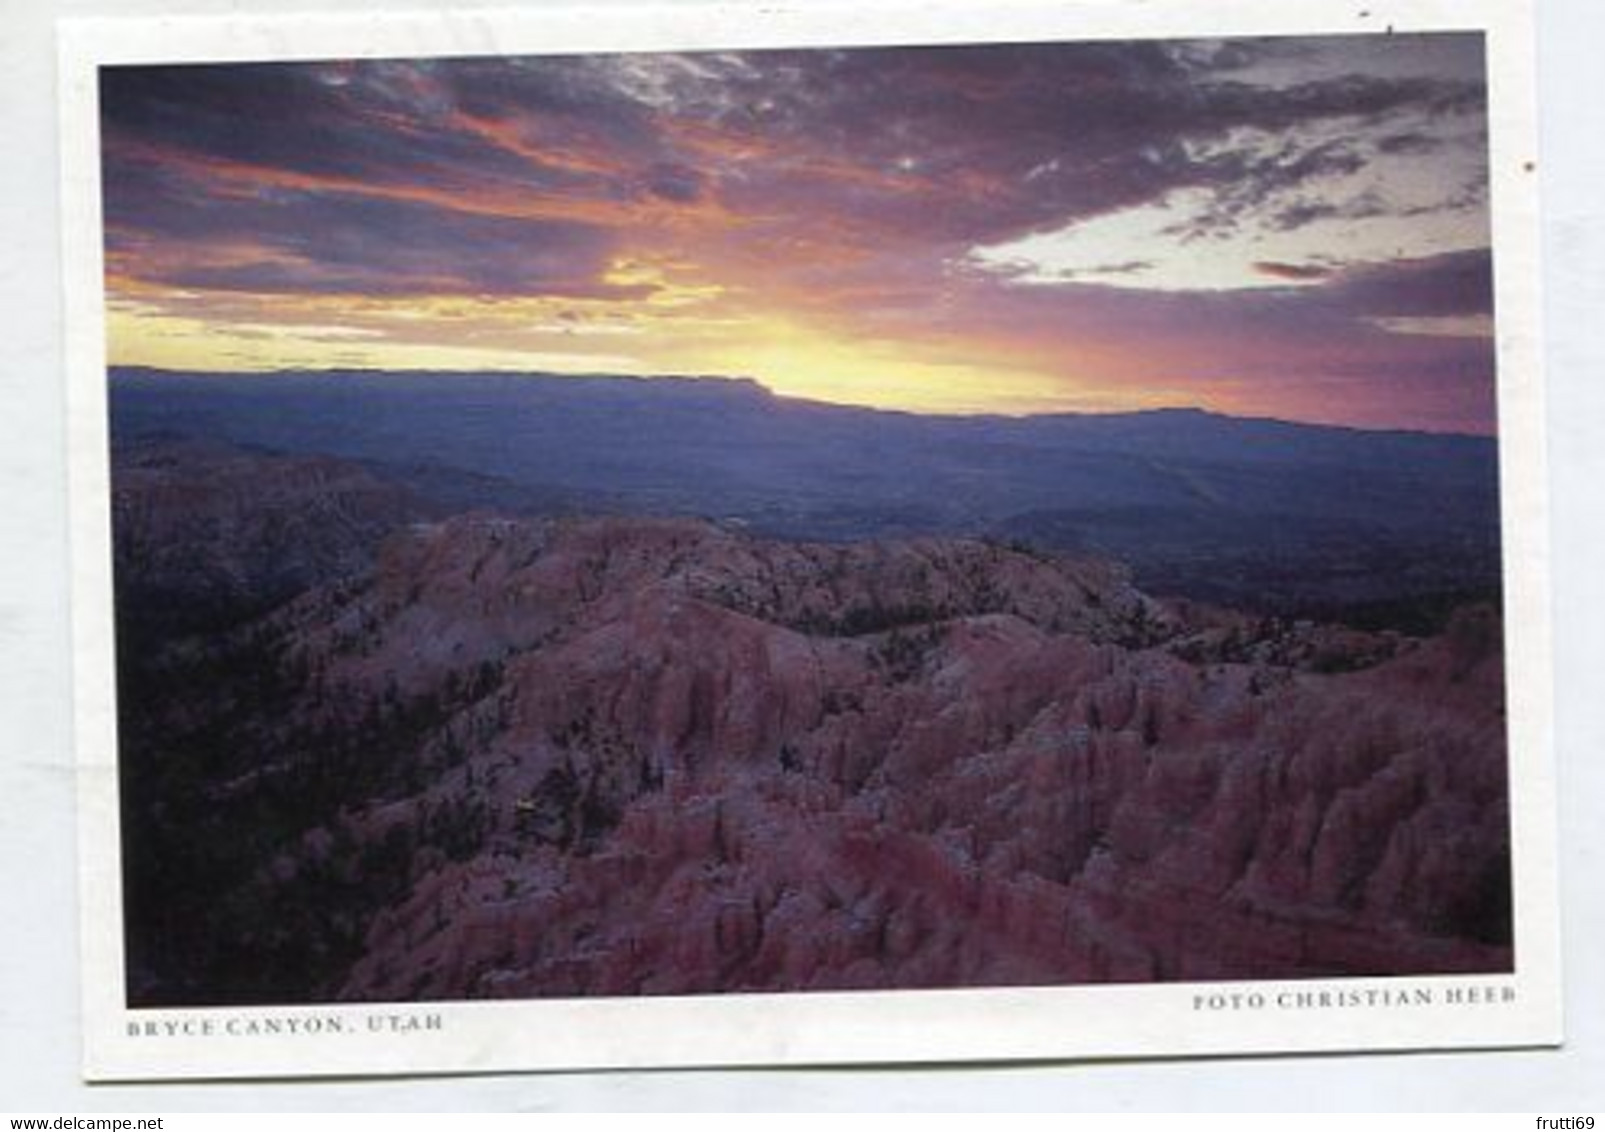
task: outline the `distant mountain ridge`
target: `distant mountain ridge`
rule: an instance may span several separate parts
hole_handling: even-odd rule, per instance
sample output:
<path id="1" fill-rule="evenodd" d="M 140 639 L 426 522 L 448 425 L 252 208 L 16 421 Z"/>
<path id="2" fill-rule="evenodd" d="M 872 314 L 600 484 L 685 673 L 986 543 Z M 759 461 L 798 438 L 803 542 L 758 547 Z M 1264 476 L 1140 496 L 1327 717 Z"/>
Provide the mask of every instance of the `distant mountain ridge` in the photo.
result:
<path id="1" fill-rule="evenodd" d="M 838 540 L 933 535 L 977 535 L 1126 561 L 1150 590 L 1281 612 L 1387 609 L 1497 596 L 1499 572 L 1498 447 L 1492 438 L 1345 428 L 1231 417 L 1195 409 L 1021 417 L 924 415 L 783 398 L 751 379 L 358 372 L 197 374 L 114 368 L 109 376 L 113 443 L 174 436 L 359 461 L 384 478 L 453 510 L 481 507 L 510 513 L 680 515 L 738 522 L 773 538 Z"/>
<path id="2" fill-rule="evenodd" d="M 958 421 L 1034 421 L 1075 420 L 1114 421 L 1154 419 L 1207 419 L 1279 426 L 1289 429 L 1382 436 L 1435 437 L 1451 440 L 1491 441 L 1491 437 L 1460 431 L 1440 431 L 1412 428 L 1379 428 L 1296 420 L 1265 415 L 1232 414 L 1197 406 L 1177 405 L 1125 410 L 1086 411 L 1062 410 L 1027 413 L 979 412 L 930 412 L 836 402 L 776 392 L 756 377 L 684 373 L 644 375 L 600 372 L 575 374 L 537 371 L 334 368 L 233 371 L 176 370 L 150 366 L 118 365 L 107 367 L 111 381 L 261 380 L 359 381 L 375 377 L 389 381 L 414 379 L 467 381 L 557 383 L 616 389 L 669 388 L 739 392 L 786 404 L 888 416 Z"/>

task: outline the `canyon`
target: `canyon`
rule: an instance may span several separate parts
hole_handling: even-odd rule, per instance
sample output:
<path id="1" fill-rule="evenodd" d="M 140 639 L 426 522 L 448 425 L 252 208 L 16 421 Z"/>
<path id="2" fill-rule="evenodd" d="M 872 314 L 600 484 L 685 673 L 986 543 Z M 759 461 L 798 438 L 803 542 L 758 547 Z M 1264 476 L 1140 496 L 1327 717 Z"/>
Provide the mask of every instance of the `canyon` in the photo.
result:
<path id="1" fill-rule="evenodd" d="M 113 454 L 128 998 L 135 1005 L 684 994 L 1509 971 L 1511 964 L 1502 637 L 1498 600 L 1462 601 L 1429 628 L 1378 627 L 1145 592 L 1129 568 L 1101 554 L 941 532 L 830 540 L 775 536 L 740 518 L 460 506 L 418 481 L 354 459 L 160 435 L 121 441 Z"/>

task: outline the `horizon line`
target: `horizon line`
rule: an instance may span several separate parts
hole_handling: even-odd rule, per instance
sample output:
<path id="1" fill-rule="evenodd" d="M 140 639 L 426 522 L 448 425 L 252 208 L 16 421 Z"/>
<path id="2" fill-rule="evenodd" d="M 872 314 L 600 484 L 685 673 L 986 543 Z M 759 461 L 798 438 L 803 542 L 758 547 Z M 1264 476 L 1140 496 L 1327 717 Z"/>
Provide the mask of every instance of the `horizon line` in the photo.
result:
<path id="1" fill-rule="evenodd" d="M 347 367 L 295 367 L 239 370 L 185 369 L 136 364 L 106 363 L 107 374 L 133 371 L 177 377 L 245 378 L 371 376 L 432 376 L 445 378 L 490 377 L 560 381 L 633 381 L 645 384 L 660 381 L 702 382 L 754 387 L 771 399 L 783 403 L 934 420 L 991 420 L 1024 421 L 1064 418 L 1108 418 L 1188 414 L 1249 423 L 1260 423 L 1378 435 L 1402 435 L 1498 441 L 1498 428 L 1487 432 L 1403 426 L 1370 427 L 1346 423 L 1255 414 L 1237 414 L 1197 405 L 1178 404 L 1126 409 L 1068 409 L 1033 412 L 977 411 L 924 411 L 778 393 L 758 376 L 675 372 L 639 374 L 598 371 L 578 373 L 544 370 Z"/>

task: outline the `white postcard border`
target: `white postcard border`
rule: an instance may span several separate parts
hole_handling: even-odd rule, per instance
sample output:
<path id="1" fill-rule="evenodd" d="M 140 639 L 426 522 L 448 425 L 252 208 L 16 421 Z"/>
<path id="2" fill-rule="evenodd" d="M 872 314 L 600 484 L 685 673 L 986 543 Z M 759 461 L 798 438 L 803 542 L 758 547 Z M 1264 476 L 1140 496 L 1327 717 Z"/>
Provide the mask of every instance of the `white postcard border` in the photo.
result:
<path id="1" fill-rule="evenodd" d="M 1544 417 L 1540 346 L 1531 16 L 1526 4 L 1502 0 L 1373 0 L 1367 4 L 1245 0 L 1221 7 L 1180 0 L 1011 1 L 981 7 L 901 3 L 522 11 L 69 20 L 61 25 L 62 168 L 76 747 L 80 779 L 84 1071 L 89 1080 L 308 1076 L 654 1066 L 828 1064 L 1512 1047 L 1558 1044 L 1561 1036 Z M 124 1006 L 117 782 L 97 67 L 117 63 L 580 53 L 602 51 L 1398 32 L 1479 29 L 1487 32 L 1503 506 L 1516 970 L 1510 975 L 954 990 L 133 1011 Z"/>

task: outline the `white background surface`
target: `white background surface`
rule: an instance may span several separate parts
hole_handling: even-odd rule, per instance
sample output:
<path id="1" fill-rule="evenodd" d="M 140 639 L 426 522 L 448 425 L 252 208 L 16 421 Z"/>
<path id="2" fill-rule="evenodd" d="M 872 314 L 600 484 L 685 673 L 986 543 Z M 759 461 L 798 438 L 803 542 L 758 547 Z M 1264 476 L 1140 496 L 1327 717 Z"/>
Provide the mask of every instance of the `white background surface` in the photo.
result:
<path id="1" fill-rule="evenodd" d="M 78 1081 L 76 877 L 68 642 L 53 23 L 58 16 L 232 12 L 247 5 L 193 0 L 0 0 L 0 330 L 0 742 L 0 1111 L 371 1109 L 737 1108 L 742 1107 L 1201 1109 L 1507 1109 L 1555 1114 L 1605 1108 L 1605 821 L 1605 702 L 1595 668 L 1605 633 L 1605 515 L 1589 490 L 1604 479 L 1605 401 L 1605 352 L 1594 330 L 1605 318 L 1605 97 L 1599 46 L 1605 18 L 1589 0 L 1538 0 L 1545 270 L 1556 628 L 1556 697 L 1569 1042 L 1564 1051 L 1047 1065 L 999 1068 L 539 1075 L 315 1084 L 84 1087 Z M 421 8 L 443 4 L 279 0 L 273 10 Z"/>

